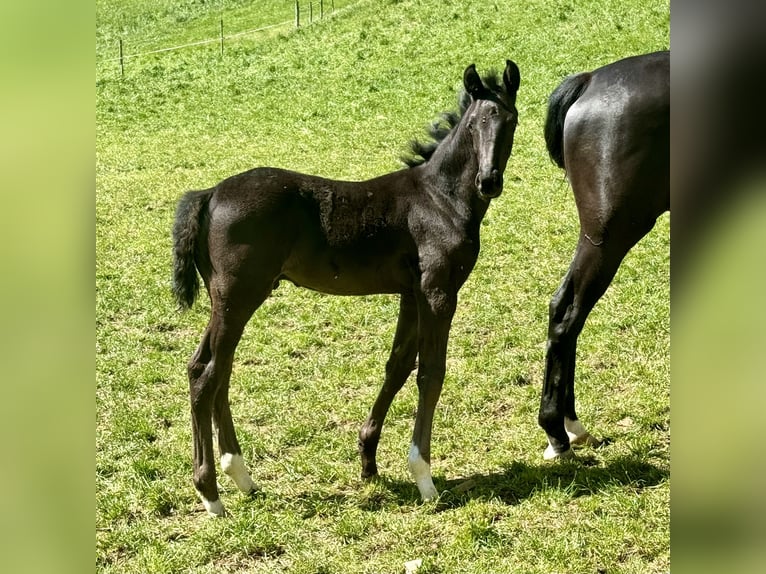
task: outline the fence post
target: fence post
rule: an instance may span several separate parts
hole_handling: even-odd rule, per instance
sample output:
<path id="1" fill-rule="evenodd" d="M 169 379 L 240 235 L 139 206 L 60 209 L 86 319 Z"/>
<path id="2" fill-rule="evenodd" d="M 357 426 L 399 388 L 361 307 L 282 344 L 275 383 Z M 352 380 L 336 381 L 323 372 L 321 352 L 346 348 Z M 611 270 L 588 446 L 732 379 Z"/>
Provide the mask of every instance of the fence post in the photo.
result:
<path id="1" fill-rule="evenodd" d="M 320 19 L 323 19 L 323 0 L 320 0 Z"/>
<path id="2" fill-rule="evenodd" d="M 299 1 L 295 0 L 295 22 L 296 28 L 300 27 L 300 12 Z"/>
<path id="3" fill-rule="evenodd" d="M 119 56 L 121 72 L 121 76 L 125 77 L 124 76 L 124 71 L 123 50 L 123 43 L 122 38 L 119 38 Z"/>
<path id="4" fill-rule="evenodd" d="M 223 56 L 224 46 L 224 39 L 223 24 L 223 20 L 221 17 L 220 24 L 220 48 L 221 56 Z"/>
<path id="5" fill-rule="evenodd" d="M 313 23 L 313 2 L 309 2 L 309 8 L 310 24 Z"/>

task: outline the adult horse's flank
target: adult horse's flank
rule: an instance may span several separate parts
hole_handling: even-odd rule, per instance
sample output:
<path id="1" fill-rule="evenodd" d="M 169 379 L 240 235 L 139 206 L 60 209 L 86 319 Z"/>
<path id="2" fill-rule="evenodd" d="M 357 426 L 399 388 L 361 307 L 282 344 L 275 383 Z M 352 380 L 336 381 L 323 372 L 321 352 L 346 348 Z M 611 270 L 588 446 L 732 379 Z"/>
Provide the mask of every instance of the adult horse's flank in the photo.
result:
<path id="1" fill-rule="evenodd" d="M 520 80 L 517 64 L 507 60 L 501 83 L 493 74 L 482 81 L 473 65 L 465 69 L 459 114 L 445 114 L 430 130 L 436 142 L 429 145 L 413 143 L 413 151 L 420 157 L 404 160 L 411 167 L 364 182 L 335 181 L 274 168 L 258 168 L 226 179 L 210 190 L 187 192 L 178 203 L 174 227 L 174 294 L 182 307 L 190 307 L 198 292 L 198 270 L 211 299 L 211 316 L 201 342 L 188 365 L 194 450 L 194 484 L 209 514 L 224 514 L 216 483 L 212 423 L 217 427 L 221 467 L 246 494 L 256 488 L 243 462 L 230 411 L 228 391 L 234 353 L 246 323 L 282 278 L 317 291 L 339 295 L 397 293 L 401 296 L 398 322 L 382 389 L 360 431 L 358 445 L 364 478 L 377 474 L 376 451 L 385 416 L 394 397 L 418 362 L 419 399 L 408 463 L 423 500 L 438 496 L 430 472 L 430 444 L 434 411 L 443 384 L 448 336 L 459 290 L 473 268 L 479 252 L 480 223 L 492 198 L 499 197 L 517 123 L 515 102 Z"/>
<path id="2" fill-rule="evenodd" d="M 657 217 L 669 209 L 669 52 L 665 51 L 623 59 L 593 71 L 573 75 L 565 79 L 551 95 L 545 129 L 545 137 L 550 156 L 559 167 L 564 168 L 573 190 L 580 221 L 580 235 L 571 265 L 550 303 L 545 375 L 538 421 L 547 434 L 549 442 L 544 454 L 546 459 L 572 455 L 570 444 L 585 443 L 596 446 L 600 443 L 588 433 L 575 414 L 574 376 L 577 339 L 592 308 L 607 289 L 625 255 L 654 225 Z"/>

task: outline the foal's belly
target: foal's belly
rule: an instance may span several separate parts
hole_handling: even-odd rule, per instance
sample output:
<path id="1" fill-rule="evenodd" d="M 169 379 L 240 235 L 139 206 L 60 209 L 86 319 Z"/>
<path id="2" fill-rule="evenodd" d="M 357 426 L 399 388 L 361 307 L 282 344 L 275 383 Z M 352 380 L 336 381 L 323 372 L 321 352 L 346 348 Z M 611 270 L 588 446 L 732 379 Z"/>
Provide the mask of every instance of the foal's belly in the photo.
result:
<path id="1" fill-rule="evenodd" d="M 392 293 L 400 293 L 411 289 L 412 276 L 404 262 L 388 258 L 378 258 L 367 256 L 356 256 L 340 253 L 328 253 L 326 254 L 315 254 L 301 258 L 290 258 L 285 264 L 281 277 L 290 281 L 299 286 L 325 293 L 337 295 L 362 295 Z"/>

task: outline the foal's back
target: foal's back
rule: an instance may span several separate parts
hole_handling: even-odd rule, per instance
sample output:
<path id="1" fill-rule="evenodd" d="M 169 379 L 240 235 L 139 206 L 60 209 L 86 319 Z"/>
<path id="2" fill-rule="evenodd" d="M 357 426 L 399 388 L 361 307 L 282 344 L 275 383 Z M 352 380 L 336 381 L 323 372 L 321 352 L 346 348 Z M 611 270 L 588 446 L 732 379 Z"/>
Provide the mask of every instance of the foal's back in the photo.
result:
<path id="1" fill-rule="evenodd" d="M 411 227 L 412 221 L 428 200 L 416 192 L 412 181 L 419 169 L 402 170 L 363 182 L 337 181 L 275 168 L 257 168 L 222 181 L 215 189 L 210 201 L 209 220 L 209 249 L 212 269 L 227 269 L 230 275 L 266 277 L 272 282 L 287 279 L 300 286 L 331 294 L 360 295 L 375 293 L 399 293 L 411 289 L 418 251 Z"/>

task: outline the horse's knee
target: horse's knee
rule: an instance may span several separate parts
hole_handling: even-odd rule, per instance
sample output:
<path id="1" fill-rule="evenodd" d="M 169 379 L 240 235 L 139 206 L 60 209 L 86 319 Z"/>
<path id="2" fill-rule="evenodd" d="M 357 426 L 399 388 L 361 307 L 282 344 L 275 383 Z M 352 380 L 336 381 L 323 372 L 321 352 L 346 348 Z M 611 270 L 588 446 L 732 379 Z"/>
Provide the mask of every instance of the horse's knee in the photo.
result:
<path id="1" fill-rule="evenodd" d="M 397 379 L 405 378 L 411 374 L 414 369 L 416 364 L 417 350 L 413 346 L 414 352 L 395 349 L 386 364 L 385 370 L 387 379 Z"/>
<path id="2" fill-rule="evenodd" d="M 572 335 L 572 327 L 570 321 L 560 321 L 554 320 L 549 323 L 547 340 L 546 343 L 546 354 L 555 353 L 561 348 L 561 346 L 566 344 Z"/>
<path id="3" fill-rule="evenodd" d="M 422 365 L 416 377 L 416 382 L 419 392 L 427 394 L 435 393 L 438 398 L 441 391 L 446 373 L 446 366 L 439 364 L 433 364 L 429 366 Z"/>
<path id="4" fill-rule="evenodd" d="M 558 341 L 566 332 L 566 324 L 568 316 L 571 315 L 572 296 L 571 283 L 567 277 L 563 281 L 561 285 L 554 294 L 549 303 L 549 313 L 548 334 L 549 346 L 551 341 Z"/>
<path id="5" fill-rule="evenodd" d="M 582 330 L 587 316 L 587 311 L 574 303 L 570 302 L 565 305 L 560 305 L 556 310 L 555 315 L 549 320 L 546 353 L 555 352 L 557 348 L 563 346 L 568 347 L 574 343 Z"/>
<path id="6" fill-rule="evenodd" d="M 555 322 L 557 318 L 562 316 L 563 314 L 561 311 L 564 302 L 563 297 L 560 291 L 557 291 L 554 295 L 549 302 L 548 310 L 549 312 L 549 322 Z"/>

